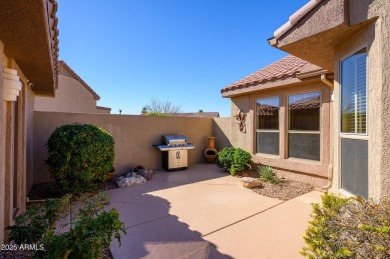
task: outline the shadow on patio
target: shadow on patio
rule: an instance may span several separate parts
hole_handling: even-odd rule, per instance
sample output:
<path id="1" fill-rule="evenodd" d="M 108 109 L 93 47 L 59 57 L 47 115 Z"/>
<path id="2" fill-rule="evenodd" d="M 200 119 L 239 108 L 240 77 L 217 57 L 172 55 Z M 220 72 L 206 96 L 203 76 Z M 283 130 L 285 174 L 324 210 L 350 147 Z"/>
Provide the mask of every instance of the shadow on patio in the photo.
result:
<path id="1" fill-rule="evenodd" d="M 158 170 L 153 180 L 142 185 L 111 190 L 106 193 L 111 196 L 111 207 L 115 207 L 120 212 L 120 218 L 125 224 L 127 235 L 122 235 L 122 246 L 119 247 L 118 242 L 114 241 L 111 246 L 111 251 L 114 258 L 229 258 L 229 256 L 222 254 L 213 243 L 206 241 L 206 237 L 218 231 L 280 203 L 281 201 L 261 196 L 238 186 L 236 178 L 230 176 L 212 164 L 195 164 L 185 171 L 169 172 Z"/>
<path id="2" fill-rule="evenodd" d="M 125 224 L 127 235 L 122 235 L 122 245 L 121 247 L 115 239 L 111 247 L 111 251 L 114 258 L 215 258 L 229 258 L 216 250 L 215 246 L 202 238 L 202 233 L 192 230 L 189 225 L 180 221 L 178 217 L 171 214 L 172 210 L 171 203 L 166 199 L 158 196 L 159 192 L 163 192 L 167 189 L 174 188 L 186 185 L 219 179 L 215 184 L 229 184 L 229 180 L 220 181 L 228 175 L 214 165 L 198 165 L 191 166 L 187 171 L 166 172 L 162 170 L 157 170 L 153 180 L 142 185 L 128 187 L 112 190 L 107 192 L 111 197 L 111 207 L 115 207 L 120 212 L 120 218 Z"/>

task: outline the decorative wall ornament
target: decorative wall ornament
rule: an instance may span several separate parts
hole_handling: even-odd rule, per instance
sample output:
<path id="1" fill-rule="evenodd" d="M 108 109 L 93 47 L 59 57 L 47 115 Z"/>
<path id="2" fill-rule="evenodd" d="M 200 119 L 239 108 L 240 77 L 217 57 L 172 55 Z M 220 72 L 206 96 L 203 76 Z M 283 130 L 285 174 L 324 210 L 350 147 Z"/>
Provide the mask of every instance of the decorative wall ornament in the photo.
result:
<path id="1" fill-rule="evenodd" d="M 239 126 L 240 131 L 244 133 L 246 133 L 246 123 L 245 125 L 246 117 L 246 113 L 243 112 L 243 111 L 239 109 L 238 111 L 237 109 L 237 114 L 233 116 L 235 117 L 238 122 L 237 123 Z"/>
<path id="2" fill-rule="evenodd" d="M 16 70 L 7 68 L 4 68 L 3 79 L 3 97 L 4 101 L 16 101 L 20 91 L 22 90 L 22 84 Z"/>

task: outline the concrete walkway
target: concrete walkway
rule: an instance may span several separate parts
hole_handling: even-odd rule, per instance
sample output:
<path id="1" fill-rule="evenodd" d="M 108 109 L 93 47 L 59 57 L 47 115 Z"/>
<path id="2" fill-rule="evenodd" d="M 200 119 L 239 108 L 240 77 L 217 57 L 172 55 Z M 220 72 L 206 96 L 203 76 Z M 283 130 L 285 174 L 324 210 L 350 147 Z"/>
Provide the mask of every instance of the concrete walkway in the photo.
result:
<path id="1" fill-rule="evenodd" d="M 143 185 L 112 190 L 106 193 L 111 196 L 111 207 L 116 207 L 120 214 L 120 218 L 125 224 L 127 235 L 122 235 L 122 246 L 115 240 L 111 246 L 111 251 L 114 258 L 302 258 L 298 253 L 304 244 L 302 237 L 305 231 L 311 210 L 311 203 L 320 201 L 321 192 L 312 192 L 286 202 L 258 195 L 250 190 L 238 186 L 238 179 L 230 176 L 214 165 L 199 164 L 190 166 L 189 170 L 173 172 L 157 171 L 153 180 Z"/>

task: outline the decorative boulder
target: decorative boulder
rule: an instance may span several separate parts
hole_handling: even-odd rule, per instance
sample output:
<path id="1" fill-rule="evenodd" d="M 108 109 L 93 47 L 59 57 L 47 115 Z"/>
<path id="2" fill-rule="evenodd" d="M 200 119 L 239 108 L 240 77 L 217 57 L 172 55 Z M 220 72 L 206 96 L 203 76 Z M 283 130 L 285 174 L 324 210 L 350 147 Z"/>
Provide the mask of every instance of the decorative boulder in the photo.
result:
<path id="1" fill-rule="evenodd" d="M 262 184 L 260 180 L 249 177 L 244 177 L 240 179 L 240 186 L 247 188 L 252 188 L 261 186 Z"/>
<path id="2" fill-rule="evenodd" d="M 137 171 L 137 175 L 138 174 L 143 177 L 148 181 L 151 181 L 153 177 L 154 173 L 154 171 L 150 169 L 141 169 Z"/>

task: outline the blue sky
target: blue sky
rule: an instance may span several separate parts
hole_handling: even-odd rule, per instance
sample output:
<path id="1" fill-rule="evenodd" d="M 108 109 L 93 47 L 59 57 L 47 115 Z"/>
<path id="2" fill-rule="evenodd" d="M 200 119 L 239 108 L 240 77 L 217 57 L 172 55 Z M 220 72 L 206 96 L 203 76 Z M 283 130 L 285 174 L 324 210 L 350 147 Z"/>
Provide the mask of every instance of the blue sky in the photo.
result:
<path id="1" fill-rule="evenodd" d="M 285 56 L 285 53 L 270 46 L 267 41 L 276 29 L 286 22 L 289 16 L 305 4 L 309 0 L 249 0 L 245 1 L 229 0 L 115 0 L 108 1 L 98 0 L 58 0 L 59 7 L 57 15 L 59 20 L 60 57 L 99 94 L 101 98 L 97 105 L 111 107 L 114 115 L 122 108 L 122 114 L 140 114 L 143 106 L 149 103 L 152 98 L 171 101 L 174 105 L 181 105 L 183 112 L 195 112 L 199 110 L 220 112 L 221 116 L 230 116 L 230 100 L 221 97 L 220 89 Z"/>

